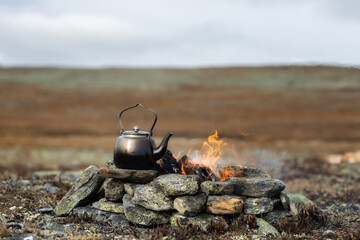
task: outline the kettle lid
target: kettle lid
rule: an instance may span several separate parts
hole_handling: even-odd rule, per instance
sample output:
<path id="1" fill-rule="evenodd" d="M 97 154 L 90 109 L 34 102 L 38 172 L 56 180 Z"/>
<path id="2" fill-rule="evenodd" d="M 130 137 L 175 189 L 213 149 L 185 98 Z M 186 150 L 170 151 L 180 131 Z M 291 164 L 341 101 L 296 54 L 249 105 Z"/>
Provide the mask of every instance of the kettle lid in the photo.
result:
<path id="1" fill-rule="evenodd" d="M 150 136 L 150 133 L 145 131 L 140 131 L 140 128 L 138 126 L 134 126 L 132 131 L 123 131 L 122 134 L 123 135 L 138 137 L 146 137 Z"/>

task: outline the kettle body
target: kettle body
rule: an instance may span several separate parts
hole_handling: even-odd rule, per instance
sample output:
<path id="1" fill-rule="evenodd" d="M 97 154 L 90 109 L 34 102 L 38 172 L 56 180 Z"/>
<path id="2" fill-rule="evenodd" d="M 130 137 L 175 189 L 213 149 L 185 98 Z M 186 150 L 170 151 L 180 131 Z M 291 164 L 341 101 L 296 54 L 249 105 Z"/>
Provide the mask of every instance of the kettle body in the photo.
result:
<path id="1" fill-rule="evenodd" d="M 157 118 L 156 112 L 151 109 L 148 109 L 155 113 L 155 120 L 152 127 L 150 132 L 140 131 L 140 127 L 136 126 L 135 125 L 132 131 L 123 131 L 123 128 L 121 120 L 121 116 L 124 111 L 134 108 L 141 104 L 136 104 L 136 105 L 125 109 L 120 112 L 119 118 L 121 129 L 121 135 L 117 139 L 114 150 L 114 163 L 117 168 L 125 169 L 146 170 L 154 169 L 157 160 L 164 156 L 167 149 L 168 142 L 170 138 L 173 134 L 169 132 L 163 139 L 159 147 L 156 147 L 154 139 L 151 137 L 153 128 L 156 124 Z"/>

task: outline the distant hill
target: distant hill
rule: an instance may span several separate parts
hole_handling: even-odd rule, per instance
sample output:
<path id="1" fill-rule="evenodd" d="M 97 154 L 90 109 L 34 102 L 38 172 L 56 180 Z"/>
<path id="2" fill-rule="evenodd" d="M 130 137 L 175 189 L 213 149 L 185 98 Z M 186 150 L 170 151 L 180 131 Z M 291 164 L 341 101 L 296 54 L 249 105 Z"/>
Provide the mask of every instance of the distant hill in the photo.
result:
<path id="1" fill-rule="evenodd" d="M 220 87 L 237 86 L 249 87 L 258 89 L 277 90 L 305 89 L 330 90 L 344 89 L 353 90 L 360 90 L 360 69 L 339 67 L 323 66 L 275 66 L 273 67 L 228 67 L 210 68 L 176 69 L 166 68 L 162 69 L 154 68 L 145 69 L 125 68 L 85 69 L 55 68 L 0 68 L 0 83 L 11 82 L 34 84 L 38 84 L 43 86 L 52 88 L 101 89 L 112 89 L 135 88 L 146 90 L 157 90 L 176 89 L 181 86 L 216 86 Z"/>

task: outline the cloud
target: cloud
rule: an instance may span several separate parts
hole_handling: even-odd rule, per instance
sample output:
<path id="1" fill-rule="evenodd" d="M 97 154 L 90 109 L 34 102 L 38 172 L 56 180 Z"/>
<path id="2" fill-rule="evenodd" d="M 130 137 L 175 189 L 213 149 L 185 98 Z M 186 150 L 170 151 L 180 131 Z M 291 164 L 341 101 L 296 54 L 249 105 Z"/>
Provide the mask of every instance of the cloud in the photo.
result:
<path id="1" fill-rule="evenodd" d="M 360 41 L 360 18 L 346 16 L 345 10 L 351 8 L 354 13 L 360 6 L 353 1 L 338 2 L 333 0 L 325 1 L 287 1 L 283 0 L 265 1 L 261 0 L 237 1 L 229 0 L 219 1 L 191 0 L 175 1 L 163 0 L 147 1 L 143 0 L 105 1 L 84 0 L 74 1 L 67 0 L 59 1 L 36 0 L 24 5 L 24 1 L 13 0 L 0 2 L 0 51 L 2 55 L 0 65 L 58 65 L 99 67 L 104 66 L 191 66 L 253 64 L 302 63 L 330 63 L 360 65 L 360 50 L 357 46 Z"/>

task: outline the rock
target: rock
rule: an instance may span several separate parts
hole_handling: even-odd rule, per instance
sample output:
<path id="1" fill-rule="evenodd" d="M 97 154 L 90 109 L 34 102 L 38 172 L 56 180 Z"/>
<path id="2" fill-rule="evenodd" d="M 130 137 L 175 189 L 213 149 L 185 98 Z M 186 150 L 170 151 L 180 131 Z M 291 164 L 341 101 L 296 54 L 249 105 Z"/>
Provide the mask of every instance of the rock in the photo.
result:
<path id="1" fill-rule="evenodd" d="M 91 199 L 97 192 L 101 186 L 104 180 L 104 178 L 98 173 L 99 169 L 96 166 L 92 165 L 87 168 L 84 171 L 81 175 L 76 181 L 72 187 L 57 205 L 54 211 L 57 216 L 63 216 L 69 214 L 72 209 L 78 206 L 84 205 L 88 203 Z"/>
<path id="2" fill-rule="evenodd" d="M 6 219 L 1 213 L 0 215 L 0 224 L 5 224 L 6 223 Z"/>
<path id="3" fill-rule="evenodd" d="M 281 221 L 288 222 L 297 222 L 297 218 L 294 214 L 289 211 L 272 211 L 266 214 L 267 215 L 262 216 L 262 218 L 272 225 L 275 226 L 279 226 L 281 222 Z"/>
<path id="4" fill-rule="evenodd" d="M 213 215 L 204 213 L 202 213 L 196 216 L 192 217 L 187 217 L 182 215 L 178 213 L 175 213 L 171 216 L 170 221 L 172 226 L 174 226 L 178 227 L 179 224 L 181 227 L 185 227 L 189 225 L 190 224 L 194 226 L 196 225 L 200 227 L 201 230 L 206 231 L 211 224 L 212 223 L 219 225 L 223 225 L 224 229 L 228 229 L 229 227 L 223 217 Z"/>
<path id="5" fill-rule="evenodd" d="M 77 207 L 76 209 L 75 207 L 71 213 L 71 216 L 75 216 L 77 213 L 78 217 L 84 216 L 85 213 L 93 220 L 101 224 L 111 222 L 111 225 L 115 227 L 122 227 L 129 226 L 130 224 L 128 220 L 126 218 L 124 214 L 114 213 L 101 210 L 89 207 Z"/>
<path id="6" fill-rule="evenodd" d="M 174 201 L 174 208 L 181 214 L 185 216 L 194 216 L 201 212 L 203 209 L 207 200 L 207 198 L 205 194 L 204 193 L 200 193 L 195 195 L 189 196 L 183 196 L 177 197 Z"/>
<path id="7" fill-rule="evenodd" d="M 228 195 L 222 195 L 220 196 L 209 196 L 206 205 L 206 212 L 214 214 L 218 214 L 222 215 L 229 214 L 238 214 L 242 212 L 243 206 L 243 202 L 242 198 L 238 196 Z"/>
<path id="8" fill-rule="evenodd" d="M 44 206 L 42 206 L 37 209 L 39 212 L 44 213 L 49 213 L 53 211 L 53 210 L 52 206 L 48 205 Z"/>
<path id="9" fill-rule="evenodd" d="M 125 192 L 130 195 L 133 196 L 134 194 L 135 188 L 141 184 L 129 183 L 125 183 L 124 186 Z"/>
<path id="10" fill-rule="evenodd" d="M 59 175 L 60 175 L 61 171 L 59 170 L 52 170 L 50 171 L 43 170 L 39 171 L 34 171 L 31 175 L 32 178 L 41 179 L 52 179 Z"/>
<path id="11" fill-rule="evenodd" d="M 159 172 L 155 170 L 136 170 L 128 169 L 108 168 L 101 168 L 99 172 L 103 177 L 108 178 L 114 178 L 125 181 L 125 182 L 140 183 L 147 183 L 151 181 L 160 174 L 159 173 Z"/>
<path id="12" fill-rule="evenodd" d="M 237 165 L 233 166 L 229 166 L 225 167 L 221 170 L 220 169 L 220 173 L 224 173 L 227 172 L 231 174 L 231 177 L 235 177 L 252 178 L 271 178 L 271 176 L 260 169 L 252 167 L 243 166 Z"/>
<path id="13" fill-rule="evenodd" d="M 337 238 L 337 236 L 335 232 L 331 230 L 327 230 L 323 232 L 322 236 L 325 238 L 332 238 L 330 239 L 334 238 Z"/>
<path id="14" fill-rule="evenodd" d="M 297 205 L 297 204 L 304 205 L 302 206 L 307 205 L 315 205 L 313 201 L 309 199 L 304 195 L 300 193 L 297 193 L 293 194 L 288 194 L 288 196 L 293 203 Z"/>
<path id="15" fill-rule="evenodd" d="M 199 189 L 200 178 L 196 175 L 192 175 L 172 174 L 168 174 L 157 177 L 153 182 L 153 183 L 161 187 L 167 196 L 193 195 L 197 193 Z"/>
<path id="16" fill-rule="evenodd" d="M 5 239 L 8 240 L 35 240 L 39 238 L 34 234 L 32 233 L 24 233 L 22 234 L 14 234 L 11 236 Z"/>
<path id="17" fill-rule="evenodd" d="M 280 194 L 280 198 L 282 205 L 285 210 L 290 211 L 295 215 L 299 214 L 298 213 L 297 209 L 295 205 L 291 200 L 287 194 L 283 192 L 281 193 Z"/>
<path id="18" fill-rule="evenodd" d="M 131 222 L 138 225 L 149 226 L 169 223 L 171 214 L 170 212 L 159 212 L 150 210 L 140 206 L 138 206 L 132 203 L 132 198 L 129 194 L 125 194 L 123 198 L 123 201 L 125 213 L 126 218 Z"/>
<path id="19" fill-rule="evenodd" d="M 104 184 L 105 198 L 110 201 L 114 201 L 115 202 L 121 200 L 125 192 L 124 189 L 124 182 L 121 181 L 121 180 L 110 178 L 109 178 L 105 180 Z"/>
<path id="20" fill-rule="evenodd" d="M 162 190 L 159 187 L 150 185 L 141 185 L 137 186 L 134 192 L 134 196 L 132 199 L 132 203 L 139 205 L 148 209 L 154 210 L 157 211 L 167 211 L 173 209 L 173 201 L 170 197 L 166 196 Z"/>
<path id="21" fill-rule="evenodd" d="M 254 215 L 271 212 L 273 209 L 274 204 L 272 200 L 269 198 L 246 198 L 244 202 L 244 210 L 245 214 Z"/>
<path id="22" fill-rule="evenodd" d="M 234 190 L 234 187 L 232 183 L 230 182 L 211 181 L 204 181 L 206 182 L 202 182 L 200 186 L 202 191 L 203 192 L 207 194 L 205 195 L 223 195 L 232 194 Z"/>
<path id="23" fill-rule="evenodd" d="M 281 191 L 285 189 L 285 185 L 282 181 L 275 179 L 250 178 L 229 177 L 225 180 L 234 183 L 234 194 L 239 195 L 243 195 L 251 197 L 273 197 L 278 195 Z"/>
<path id="24" fill-rule="evenodd" d="M 105 211 L 117 213 L 124 213 L 124 208 L 122 203 L 116 202 L 108 201 L 104 198 L 100 199 L 100 200 L 93 203 L 92 206 L 94 208 Z"/>
<path id="25" fill-rule="evenodd" d="M 258 227 L 257 231 L 262 234 L 265 235 L 269 235 L 267 234 L 273 235 L 280 236 L 280 234 L 275 227 L 274 227 L 263 219 L 259 218 L 256 218 L 256 223 Z"/>
<path id="26" fill-rule="evenodd" d="M 46 228 L 52 232 L 54 232 L 63 233 L 64 231 L 64 226 L 61 224 L 54 222 L 50 222 L 46 223 Z"/>

